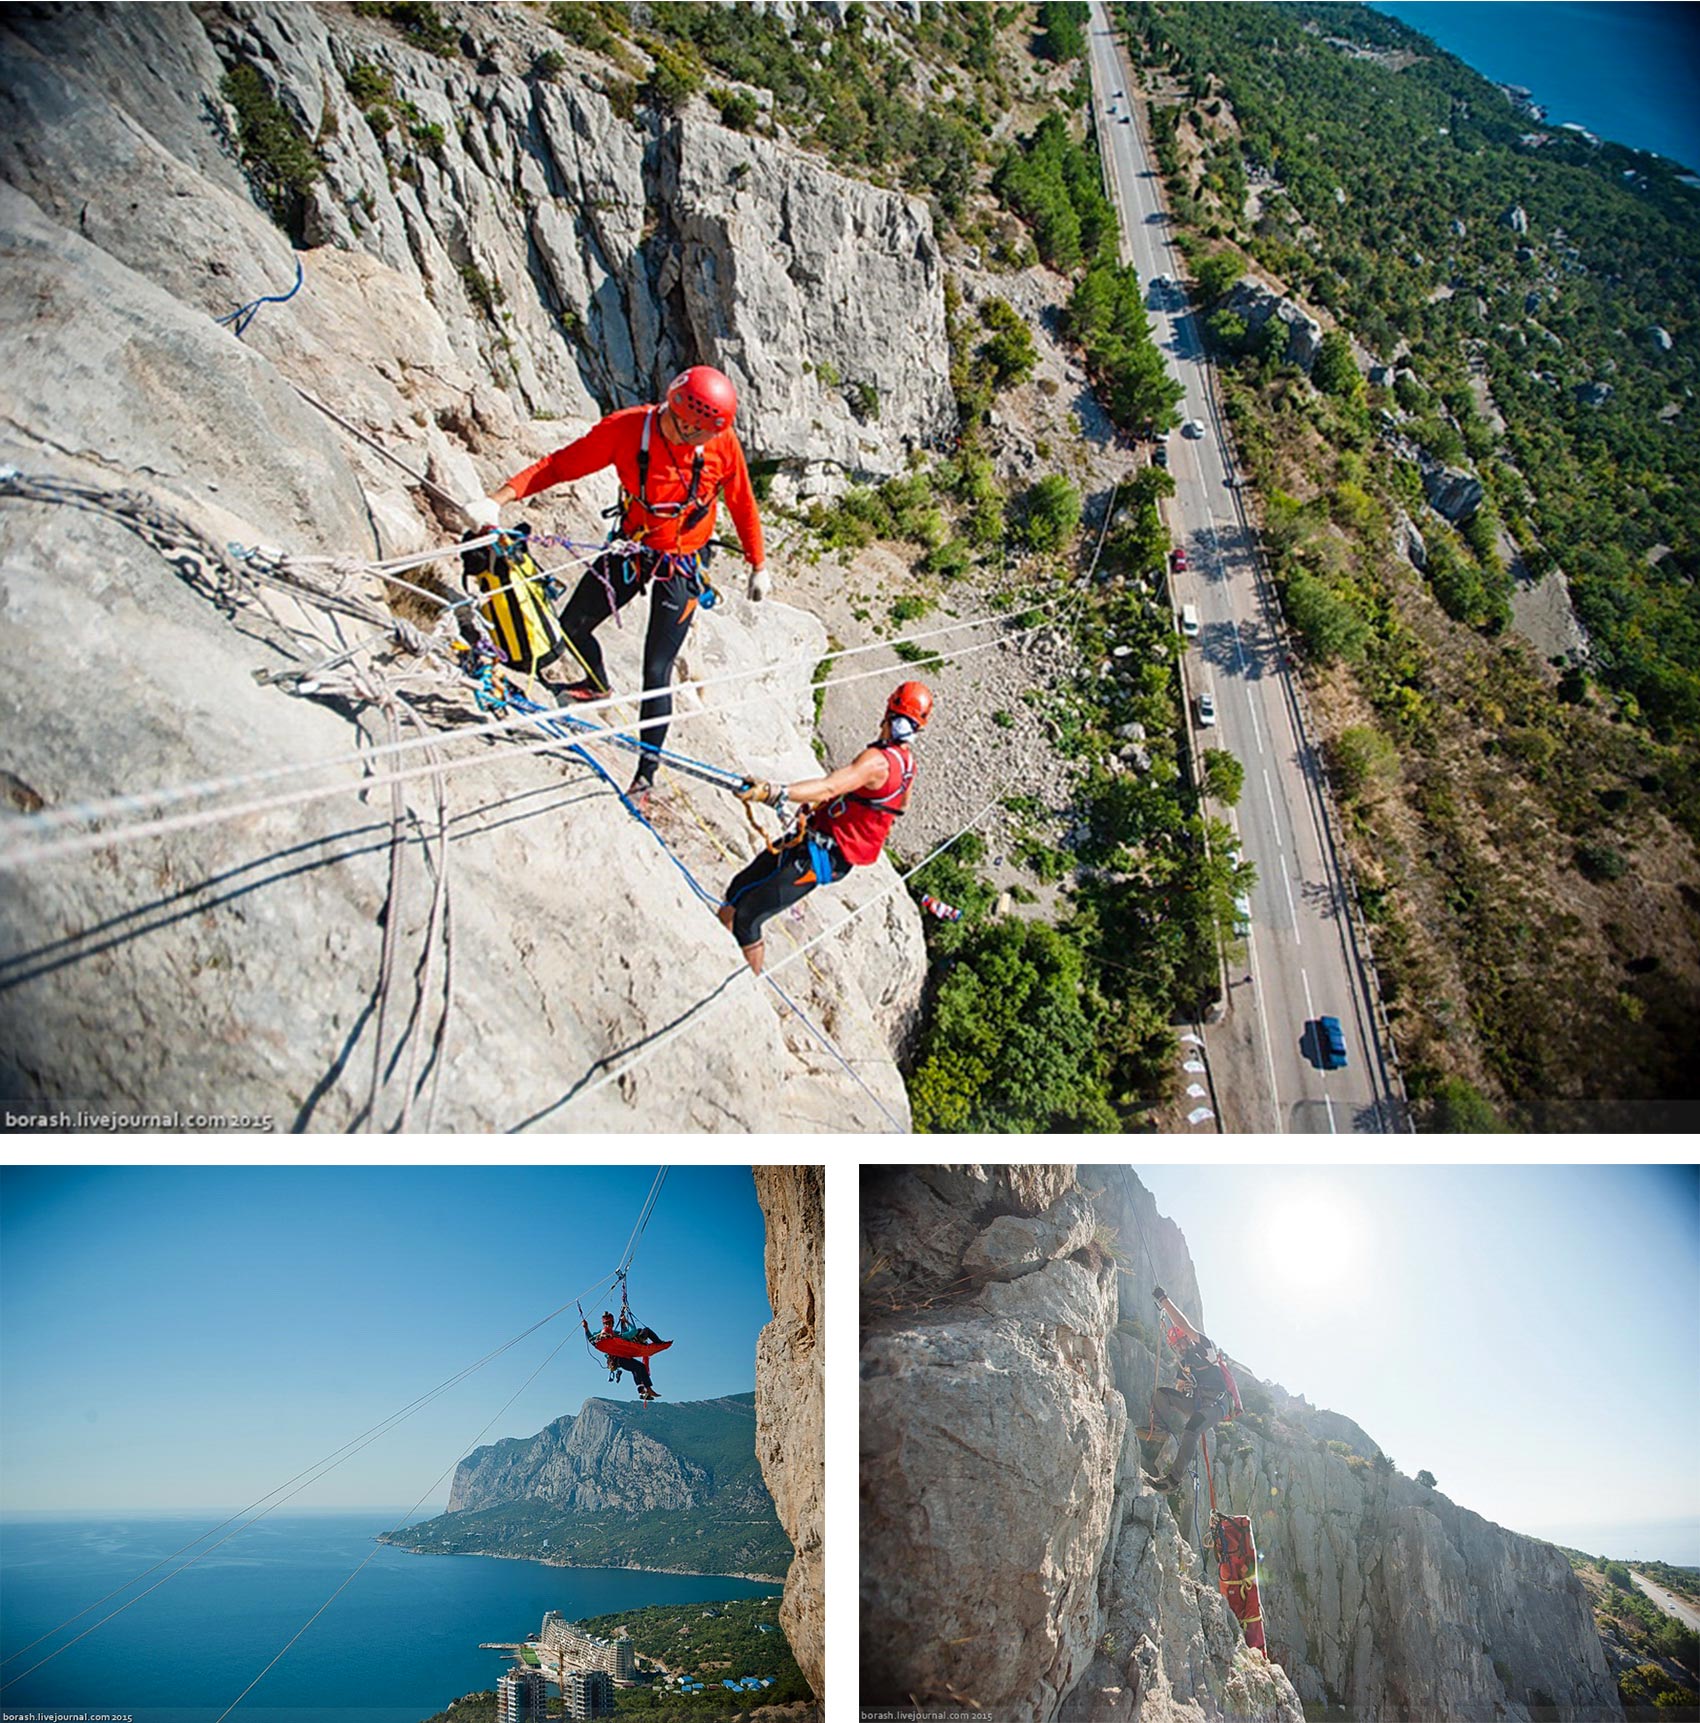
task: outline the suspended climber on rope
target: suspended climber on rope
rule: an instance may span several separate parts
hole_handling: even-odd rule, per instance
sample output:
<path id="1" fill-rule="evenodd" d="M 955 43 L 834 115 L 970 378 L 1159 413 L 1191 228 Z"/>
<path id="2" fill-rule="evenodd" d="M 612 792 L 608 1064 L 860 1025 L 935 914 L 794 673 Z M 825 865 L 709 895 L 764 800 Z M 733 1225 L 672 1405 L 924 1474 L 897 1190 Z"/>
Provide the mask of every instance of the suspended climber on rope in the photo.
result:
<path id="1" fill-rule="evenodd" d="M 651 751 L 662 748 L 673 708 L 670 686 L 674 665 L 698 606 L 711 607 L 716 595 L 705 574 L 703 553 L 714 531 L 718 501 L 724 495 L 749 569 L 748 597 L 758 602 L 769 593 L 762 528 L 742 447 L 732 427 L 738 400 L 732 381 L 713 367 L 696 365 L 675 376 L 660 403 L 617 410 L 580 437 L 503 482 L 492 494 L 461 505 L 482 532 L 500 528 L 500 507 L 613 466 L 622 492 L 613 512 L 621 545 L 611 545 L 586 572 L 560 611 L 559 629 L 584 676 L 556 690 L 561 703 L 596 700 L 608 694 L 605 663 L 594 631 L 648 587 L 651 597 L 644 649 L 640 734 Z M 628 796 L 641 813 L 655 782 L 657 752 L 646 751 L 638 767 Z"/>
<path id="2" fill-rule="evenodd" d="M 917 681 L 906 681 L 892 692 L 877 737 L 852 762 L 825 776 L 778 785 L 754 778 L 739 793 L 741 800 L 783 808 L 788 801 L 800 804 L 801 816 L 789 837 L 759 853 L 728 885 L 718 917 L 736 939 L 751 970 L 760 976 L 764 963 L 763 926 L 776 912 L 798 902 L 819 886 L 836 884 L 854 868 L 876 862 L 896 820 L 904 811 L 917 769 L 909 741 L 928 723 L 934 702 L 929 688 Z"/>
<path id="3" fill-rule="evenodd" d="M 1168 1494 L 1181 1489 L 1182 1476 L 1193 1461 L 1203 1434 L 1217 1423 L 1236 1417 L 1243 1410 L 1236 1383 L 1223 1354 L 1176 1306 L 1160 1285 L 1153 1289 L 1153 1297 L 1169 1321 L 1166 1338 L 1178 1356 L 1175 1386 L 1154 1388 L 1146 1433 L 1158 1443 L 1157 1456 L 1166 1448 L 1170 1436 L 1178 1442 L 1172 1464 L 1165 1473 L 1146 1472 L 1152 1486 Z M 1164 1435 L 1156 1435 L 1159 1422 L 1164 1426 Z"/>
<path id="4" fill-rule="evenodd" d="M 1170 1323 L 1165 1337 L 1178 1356 L 1177 1378 L 1173 1388 L 1155 1387 L 1144 1439 L 1157 1441 L 1159 1455 L 1172 1435 L 1178 1439 L 1175 1457 L 1166 1474 L 1145 1473 L 1148 1483 L 1165 1494 L 1181 1490 L 1183 1476 L 1214 1425 L 1236 1418 L 1243 1410 L 1237 1384 L 1225 1356 L 1176 1306 L 1160 1285 L 1152 1295 Z M 1255 1537 L 1250 1516 L 1218 1513 L 1213 1468 L 1205 1445 L 1204 1468 L 1209 1487 L 1210 1523 L 1215 1548 L 1218 1588 L 1241 1625 L 1247 1645 L 1267 1654 L 1262 1616 Z M 1165 1433 L 1156 1432 L 1160 1421 Z"/>
<path id="5" fill-rule="evenodd" d="M 601 1313 L 601 1329 L 593 1334 L 580 1306 L 581 1321 L 588 1343 L 607 1360 L 610 1377 L 615 1379 L 623 1371 L 632 1374 L 640 1399 L 647 1402 L 661 1397 L 653 1386 L 648 1363 L 649 1358 L 673 1345 L 672 1340 L 663 1340 L 650 1328 L 636 1323 L 629 1306 L 625 1273 L 618 1275 L 621 1291 L 621 1307 L 619 1317 L 608 1311 Z"/>

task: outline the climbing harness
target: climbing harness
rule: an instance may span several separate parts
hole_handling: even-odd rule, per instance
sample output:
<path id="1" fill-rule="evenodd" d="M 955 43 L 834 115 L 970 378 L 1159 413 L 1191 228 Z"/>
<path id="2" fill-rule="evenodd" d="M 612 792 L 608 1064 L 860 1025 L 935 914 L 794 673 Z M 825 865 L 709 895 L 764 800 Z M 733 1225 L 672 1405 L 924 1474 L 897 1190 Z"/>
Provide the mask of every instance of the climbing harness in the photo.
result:
<path id="1" fill-rule="evenodd" d="M 637 453 L 638 489 L 635 497 L 622 491 L 618 502 L 607 512 L 610 517 L 623 516 L 628 508 L 635 504 L 657 520 L 678 520 L 682 531 L 689 531 L 706 519 L 713 507 L 713 497 L 705 499 L 699 496 L 704 465 L 704 455 L 701 446 L 694 449 L 689 484 L 684 498 L 670 503 L 654 503 L 648 496 L 652 429 L 658 421 L 659 409 L 651 406 L 644 418 Z"/>

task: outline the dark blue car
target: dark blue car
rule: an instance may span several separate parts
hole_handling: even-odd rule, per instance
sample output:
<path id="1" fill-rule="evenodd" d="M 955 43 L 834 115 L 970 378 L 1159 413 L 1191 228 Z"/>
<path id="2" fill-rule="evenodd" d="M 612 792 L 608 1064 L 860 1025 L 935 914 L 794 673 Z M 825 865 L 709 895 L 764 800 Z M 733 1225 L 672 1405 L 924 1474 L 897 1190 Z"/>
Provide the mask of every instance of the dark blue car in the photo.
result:
<path id="1" fill-rule="evenodd" d="M 1343 1031 L 1338 1017 L 1324 1016 L 1318 1019 L 1317 1046 L 1321 1064 L 1324 1069 L 1344 1068 L 1348 1062 Z"/>

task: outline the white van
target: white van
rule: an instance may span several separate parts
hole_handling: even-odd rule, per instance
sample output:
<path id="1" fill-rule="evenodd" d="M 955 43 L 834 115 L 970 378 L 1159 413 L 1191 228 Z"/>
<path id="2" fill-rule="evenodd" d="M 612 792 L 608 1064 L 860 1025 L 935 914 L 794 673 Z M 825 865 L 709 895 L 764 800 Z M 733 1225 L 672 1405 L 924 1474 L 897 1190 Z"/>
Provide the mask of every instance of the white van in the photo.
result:
<path id="1" fill-rule="evenodd" d="M 1197 638 L 1200 633 L 1200 623 L 1195 605 L 1188 603 L 1182 605 L 1181 616 L 1181 632 L 1188 638 Z"/>

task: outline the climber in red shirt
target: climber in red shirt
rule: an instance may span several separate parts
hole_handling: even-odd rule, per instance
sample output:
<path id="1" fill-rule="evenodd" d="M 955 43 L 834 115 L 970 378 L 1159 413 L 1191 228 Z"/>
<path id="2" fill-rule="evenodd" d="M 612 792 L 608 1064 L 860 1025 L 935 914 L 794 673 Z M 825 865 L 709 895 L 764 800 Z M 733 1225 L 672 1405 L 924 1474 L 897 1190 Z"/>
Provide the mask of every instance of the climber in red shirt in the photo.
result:
<path id="1" fill-rule="evenodd" d="M 779 807 L 789 799 L 814 810 L 800 831 L 776 850 L 763 850 L 732 880 L 718 914 L 723 924 L 734 934 L 751 969 L 759 976 L 764 964 L 763 925 L 775 912 L 799 901 L 817 886 L 837 883 L 855 866 L 870 865 L 878 859 L 890 830 L 907 803 L 916 768 L 908 740 L 926 726 L 934 703 L 929 689 L 919 681 L 901 683 L 889 699 L 877 739 L 851 762 L 826 776 L 779 785 L 751 779 L 739 793 L 743 800 Z"/>
<path id="2" fill-rule="evenodd" d="M 1224 1354 L 1186 1317 L 1160 1286 L 1153 1288 L 1153 1297 L 1170 1322 L 1167 1337 L 1179 1356 L 1179 1374 L 1176 1387 L 1155 1390 L 1148 1429 L 1161 1422 L 1177 1441 L 1175 1459 L 1163 1474 L 1146 1474 L 1153 1487 L 1166 1493 L 1178 1490 L 1205 1432 L 1217 1423 L 1235 1416 L 1241 1408 L 1237 1387 Z M 1168 1444 L 1165 1436 L 1158 1451 Z"/>
<path id="3" fill-rule="evenodd" d="M 701 553 L 713 534 L 719 497 L 723 494 L 750 571 L 747 596 L 758 602 L 768 594 L 762 528 L 741 444 L 731 428 L 738 402 L 732 381 L 710 366 L 692 366 L 671 381 L 663 403 L 617 410 L 574 441 L 507 480 L 490 496 L 463 505 L 479 527 L 497 527 L 500 506 L 614 466 L 621 485 L 619 534 L 641 548 L 606 552 L 583 577 L 560 614 L 563 631 L 586 677 L 558 691 L 563 700 L 593 700 L 607 694 L 605 663 L 594 630 L 648 586 L 651 600 L 644 650 L 640 740 L 656 750 L 663 745 L 673 708 L 670 687 L 673 667 L 705 587 Z M 630 792 L 641 808 L 653 785 L 657 758 L 643 756 Z"/>

